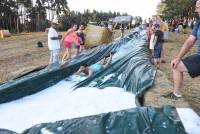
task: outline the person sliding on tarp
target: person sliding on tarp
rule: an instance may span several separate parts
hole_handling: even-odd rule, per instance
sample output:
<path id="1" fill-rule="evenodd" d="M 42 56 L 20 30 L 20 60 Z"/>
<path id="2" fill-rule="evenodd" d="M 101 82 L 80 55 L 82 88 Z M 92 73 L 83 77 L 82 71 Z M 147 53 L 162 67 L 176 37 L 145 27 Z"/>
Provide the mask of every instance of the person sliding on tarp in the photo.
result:
<path id="1" fill-rule="evenodd" d="M 87 77 L 91 77 L 93 74 L 98 72 L 105 68 L 106 68 L 111 64 L 112 58 L 112 54 L 110 53 L 109 55 L 105 56 L 102 63 L 96 63 L 90 66 L 89 66 L 85 63 L 81 64 L 80 68 L 79 69 L 75 74 L 78 75 L 82 73 L 86 73 L 85 74 L 89 76 Z"/>

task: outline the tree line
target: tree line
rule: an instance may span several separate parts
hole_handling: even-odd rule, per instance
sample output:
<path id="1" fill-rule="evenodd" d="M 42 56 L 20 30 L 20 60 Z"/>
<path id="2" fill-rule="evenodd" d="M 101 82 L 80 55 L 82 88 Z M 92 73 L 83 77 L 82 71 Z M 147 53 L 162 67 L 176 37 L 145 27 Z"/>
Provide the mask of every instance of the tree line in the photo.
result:
<path id="1" fill-rule="evenodd" d="M 80 12 L 71 11 L 67 5 L 67 0 L 36 0 L 33 4 L 33 0 L 1 0 L 0 7 L 0 29 L 7 29 L 12 32 L 20 32 L 25 31 L 29 32 L 36 31 L 44 31 L 45 29 L 46 28 L 50 26 L 50 22 L 52 18 L 56 15 L 59 20 L 60 24 L 60 30 L 65 30 L 70 27 L 73 23 L 81 24 L 86 24 L 90 21 L 100 22 L 101 21 L 108 21 L 108 19 L 117 16 L 123 15 L 127 15 L 127 13 L 113 12 L 109 11 L 109 12 L 96 11 L 96 10 L 91 11 L 87 9 L 82 13 Z"/>
<path id="2" fill-rule="evenodd" d="M 161 0 L 161 1 L 158 5 L 157 9 L 157 13 L 163 17 L 164 18 L 176 19 L 177 18 L 193 18 L 197 17 L 196 13 L 194 12 L 195 10 L 195 6 L 196 0 Z"/>

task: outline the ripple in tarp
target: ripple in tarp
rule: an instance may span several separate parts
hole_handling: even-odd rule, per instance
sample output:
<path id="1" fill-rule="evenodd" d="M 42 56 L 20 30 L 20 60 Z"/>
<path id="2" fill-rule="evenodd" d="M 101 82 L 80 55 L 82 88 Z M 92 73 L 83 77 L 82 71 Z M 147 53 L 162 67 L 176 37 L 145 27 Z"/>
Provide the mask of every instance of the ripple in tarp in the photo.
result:
<path id="1" fill-rule="evenodd" d="M 74 119 L 68 120 L 59 121 L 52 123 L 45 123 L 34 126 L 24 131 L 22 134 L 39 134 L 44 131 L 46 132 L 58 134 L 186 134 L 183 126 L 179 118 L 175 108 L 170 106 L 165 106 L 161 108 L 144 107 L 142 108 L 136 108 L 124 110 L 116 112 L 102 114 L 91 116 Z"/>

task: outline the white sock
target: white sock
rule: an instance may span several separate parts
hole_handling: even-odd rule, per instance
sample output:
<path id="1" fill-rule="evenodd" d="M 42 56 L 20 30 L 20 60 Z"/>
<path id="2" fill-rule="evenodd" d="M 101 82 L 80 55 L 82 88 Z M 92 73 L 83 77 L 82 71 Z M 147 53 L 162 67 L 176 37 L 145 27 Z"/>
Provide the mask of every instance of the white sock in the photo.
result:
<path id="1" fill-rule="evenodd" d="M 182 97 L 182 95 L 179 95 L 174 92 L 172 93 L 177 97 Z"/>

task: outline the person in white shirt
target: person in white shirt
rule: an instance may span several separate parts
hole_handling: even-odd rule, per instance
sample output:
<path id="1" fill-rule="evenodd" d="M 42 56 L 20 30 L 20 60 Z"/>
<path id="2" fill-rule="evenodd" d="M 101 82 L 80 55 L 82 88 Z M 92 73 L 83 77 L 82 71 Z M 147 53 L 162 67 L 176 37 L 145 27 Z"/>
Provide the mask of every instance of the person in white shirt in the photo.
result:
<path id="1" fill-rule="evenodd" d="M 56 29 L 58 25 L 58 20 L 54 19 L 52 22 L 50 29 L 49 27 L 48 36 L 48 47 L 50 51 L 50 60 L 49 64 L 59 65 L 60 57 L 59 59 L 60 47 L 60 41 L 59 41 L 62 37 L 60 34 L 59 36 L 56 30 Z"/>
<path id="2" fill-rule="evenodd" d="M 153 55 L 154 54 L 154 50 L 155 40 L 155 36 L 154 31 L 151 36 L 150 41 L 149 49 L 151 50 L 151 54 Z"/>

